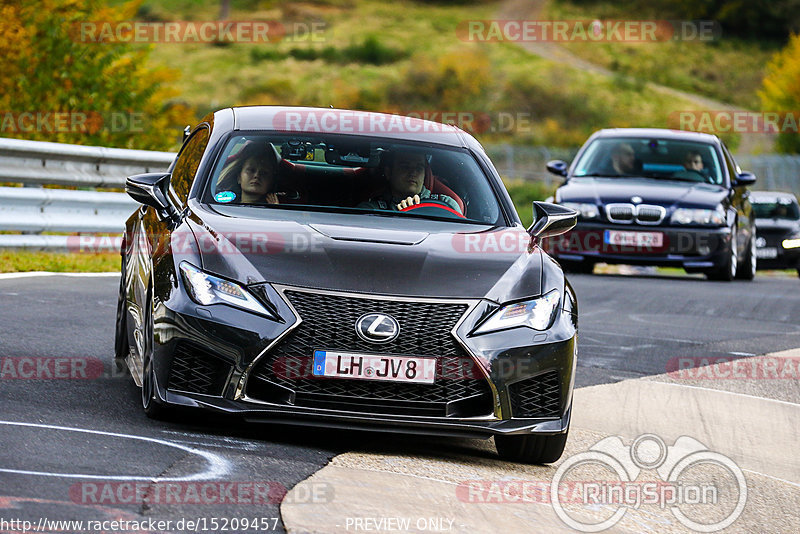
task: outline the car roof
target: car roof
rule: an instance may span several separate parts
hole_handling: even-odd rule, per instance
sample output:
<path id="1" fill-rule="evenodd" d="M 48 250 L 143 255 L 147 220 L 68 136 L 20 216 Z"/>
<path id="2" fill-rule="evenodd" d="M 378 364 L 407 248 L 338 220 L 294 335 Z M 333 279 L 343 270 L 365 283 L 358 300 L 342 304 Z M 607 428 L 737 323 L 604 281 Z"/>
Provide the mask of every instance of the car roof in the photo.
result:
<path id="1" fill-rule="evenodd" d="M 655 138 L 694 141 L 716 144 L 720 141 L 716 135 L 697 132 L 678 130 L 651 128 L 614 128 L 612 129 L 603 129 L 596 132 L 593 136 L 605 138 L 625 137 L 632 138 Z"/>
<path id="2" fill-rule="evenodd" d="M 770 197 L 779 198 L 790 199 L 797 202 L 796 196 L 791 193 L 772 191 L 751 191 L 750 194 L 754 197 Z"/>
<path id="3" fill-rule="evenodd" d="M 424 119 L 393 114 L 328 108 L 284 106 L 249 106 L 232 108 L 234 115 L 234 130 L 296 131 L 302 133 L 345 134 L 413 141 L 457 147 L 467 146 L 464 136 L 470 135 L 454 126 Z"/>

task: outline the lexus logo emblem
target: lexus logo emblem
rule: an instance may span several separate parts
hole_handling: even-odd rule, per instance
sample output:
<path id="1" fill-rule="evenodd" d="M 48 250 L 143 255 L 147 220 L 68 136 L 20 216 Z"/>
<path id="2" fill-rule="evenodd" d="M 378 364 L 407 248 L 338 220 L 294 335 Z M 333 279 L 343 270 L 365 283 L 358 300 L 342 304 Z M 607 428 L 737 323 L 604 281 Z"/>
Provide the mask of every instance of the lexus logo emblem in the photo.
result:
<path id="1" fill-rule="evenodd" d="M 362 339 L 369 342 L 378 343 L 384 343 L 392 341 L 399 335 L 400 329 L 398 322 L 392 317 L 388 315 L 379 313 L 370 313 L 362 316 L 356 321 L 355 328 L 357 335 Z"/>

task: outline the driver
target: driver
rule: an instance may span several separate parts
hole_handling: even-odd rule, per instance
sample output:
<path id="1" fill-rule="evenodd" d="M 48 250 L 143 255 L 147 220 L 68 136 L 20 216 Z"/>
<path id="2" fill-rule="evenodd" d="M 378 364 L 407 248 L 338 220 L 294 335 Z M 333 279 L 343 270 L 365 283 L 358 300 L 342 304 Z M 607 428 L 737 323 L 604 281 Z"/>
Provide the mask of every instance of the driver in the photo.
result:
<path id="1" fill-rule="evenodd" d="M 683 164 L 685 169 L 691 171 L 696 171 L 704 175 L 704 166 L 703 161 L 701 155 L 698 151 L 692 150 L 688 150 L 685 155 Z"/>
<path id="2" fill-rule="evenodd" d="M 382 157 L 382 164 L 384 175 L 387 179 L 388 186 L 385 192 L 377 197 L 360 203 L 357 207 L 371 209 L 388 209 L 398 211 L 410 206 L 419 204 L 424 200 L 435 200 L 446 204 L 460 214 L 461 210 L 457 202 L 449 196 L 441 194 L 434 194 L 424 186 L 426 174 L 430 172 L 426 157 L 423 153 L 410 151 L 399 150 L 385 152 Z"/>

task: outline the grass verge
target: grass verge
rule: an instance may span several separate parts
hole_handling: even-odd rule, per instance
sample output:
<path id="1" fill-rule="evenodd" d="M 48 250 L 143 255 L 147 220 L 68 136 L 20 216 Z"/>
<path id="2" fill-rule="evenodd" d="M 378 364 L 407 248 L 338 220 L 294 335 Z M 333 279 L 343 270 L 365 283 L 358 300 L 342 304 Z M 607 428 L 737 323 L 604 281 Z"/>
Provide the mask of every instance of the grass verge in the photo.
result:
<path id="1" fill-rule="evenodd" d="M 98 253 L 58 253 L 31 251 L 0 251 L 0 273 L 17 272 L 46 271 L 55 272 L 117 272 L 120 268 L 120 257 L 118 252 Z"/>

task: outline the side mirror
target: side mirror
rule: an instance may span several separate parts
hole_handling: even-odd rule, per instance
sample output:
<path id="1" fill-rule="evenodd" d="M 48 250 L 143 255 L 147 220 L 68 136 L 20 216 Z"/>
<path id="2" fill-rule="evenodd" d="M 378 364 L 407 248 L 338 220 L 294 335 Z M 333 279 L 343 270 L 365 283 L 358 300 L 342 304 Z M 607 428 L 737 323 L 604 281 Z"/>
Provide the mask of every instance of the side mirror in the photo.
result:
<path id="1" fill-rule="evenodd" d="M 752 173 L 747 171 L 743 171 L 736 177 L 733 183 L 733 187 L 751 186 L 755 184 L 758 178 Z"/>
<path id="2" fill-rule="evenodd" d="M 545 202 L 533 201 L 533 209 L 534 221 L 527 231 L 533 237 L 541 239 L 560 235 L 574 228 L 577 223 L 578 212 L 576 210 L 559 205 Z"/>
<path id="3" fill-rule="evenodd" d="M 554 160 L 547 162 L 546 167 L 549 172 L 556 175 L 566 177 L 567 173 L 568 165 L 567 163 L 561 160 Z"/>
<path id="4" fill-rule="evenodd" d="M 160 220 L 173 219 L 177 217 L 177 211 L 173 205 L 168 201 L 166 192 L 168 188 L 171 175 L 167 173 L 148 173 L 131 176 L 126 179 L 125 190 L 133 199 L 142 204 L 155 208 Z"/>

